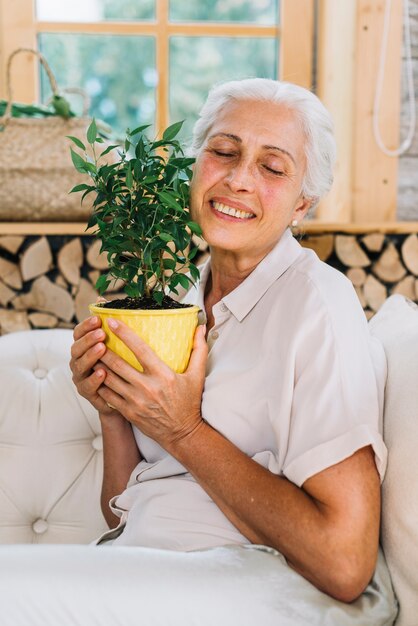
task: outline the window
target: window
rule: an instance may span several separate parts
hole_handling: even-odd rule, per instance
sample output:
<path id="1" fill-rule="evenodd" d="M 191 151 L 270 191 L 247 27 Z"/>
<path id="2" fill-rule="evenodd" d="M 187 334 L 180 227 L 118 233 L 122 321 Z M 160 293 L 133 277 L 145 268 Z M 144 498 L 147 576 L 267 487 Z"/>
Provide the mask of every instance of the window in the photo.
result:
<path id="1" fill-rule="evenodd" d="M 80 87 L 87 92 L 91 100 L 90 112 L 119 131 L 147 122 L 159 130 L 174 120 L 185 119 L 184 135 L 188 138 L 194 120 L 210 86 L 217 81 L 250 76 L 281 77 L 311 87 L 313 39 L 313 0 L 201 0 L 195 3 L 179 0 L 15 0 L 0 0 L 0 21 L 4 55 L 1 61 L 3 69 L 9 52 L 20 46 L 37 46 L 45 55 L 61 87 Z M 45 101 L 50 93 L 47 77 L 36 70 L 29 81 L 21 69 L 14 76 L 14 99 L 34 101 L 38 92 Z M 71 95 L 74 110 L 81 111 L 81 102 Z M 26 59 L 26 66 L 34 64 L 32 59 Z"/>

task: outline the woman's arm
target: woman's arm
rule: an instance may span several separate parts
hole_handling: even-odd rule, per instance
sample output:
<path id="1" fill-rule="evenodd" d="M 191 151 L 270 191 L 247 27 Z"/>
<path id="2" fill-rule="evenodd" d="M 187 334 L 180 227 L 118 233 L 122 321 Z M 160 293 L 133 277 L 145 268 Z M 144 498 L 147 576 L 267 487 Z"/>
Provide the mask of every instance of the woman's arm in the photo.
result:
<path id="1" fill-rule="evenodd" d="M 138 449 L 132 430 L 131 424 L 123 418 L 120 422 L 111 418 L 109 420 L 104 416 L 100 416 L 101 420 L 103 441 L 103 478 L 101 494 L 101 507 L 103 515 L 110 528 L 116 527 L 120 521 L 119 517 L 113 514 L 109 506 L 109 502 L 113 497 L 122 493 L 126 488 L 130 476 L 133 470 L 141 460 L 141 456 Z"/>
<path id="2" fill-rule="evenodd" d="M 79 394 L 84 397 L 98 410 L 101 423 L 103 440 L 104 470 L 101 497 L 101 508 L 106 521 L 111 528 L 119 524 L 119 519 L 112 512 L 109 507 L 109 500 L 123 491 L 126 487 L 131 472 L 141 459 L 132 430 L 131 424 L 116 410 L 110 407 L 99 395 L 98 391 L 105 380 L 106 374 L 105 368 L 97 366 L 98 362 L 105 352 L 104 340 L 105 334 L 101 327 L 100 319 L 96 317 L 91 317 L 78 324 L 74 330 L 74 342 L 71 349 L 71 357 L 70 365 L 73 375 L 73 380 Z"/>
<path id="3" fill-rule="evenodd" d="M 160 444 L 186 467 L 229 519 L 251 542 L 266 544 L 278 549 L 295 569 L 322 590 L 340 600 L 350 602 L 362 592 L 372 576 L 377 556 L 380 509 L 380 483 L 370 447 L 363 448 L 344 461 L 325 470 L 308 479 L 301 488 L 263 468 L 206 423 L 200 413 L 201 395 L 204 383 L 207 348 L 203 332 L 197 331 L 190 364 L 185 374 L 175 374 L 156 357 L 152 350 L 127 327 L 120 323 L 113 330 L 138 357 L 144 367 L 144 373 L 138 372 L 108 350 L 101 359 L 109 369 L 105 385 L 99 389 L 99 395 L 117 408 L 127 419 Z"/>
<path id="4" fill-rule="evenodd" d="M 285 478 L 275 475 L 251 459 L 206 423 L 189 434 L 170 445 L 167 450 L 186 467 L 229 519 L 251 542 L 272 546 L 282 553 L 292 567 L 320 589 L 339 600 L 350 602 L 360 595 L 372 577 L 377 557 L 380 513 L 380 483 L 371 448 L 363 448 L 344 461 L 321 472 L 309 479 L 299 488 Z"/>

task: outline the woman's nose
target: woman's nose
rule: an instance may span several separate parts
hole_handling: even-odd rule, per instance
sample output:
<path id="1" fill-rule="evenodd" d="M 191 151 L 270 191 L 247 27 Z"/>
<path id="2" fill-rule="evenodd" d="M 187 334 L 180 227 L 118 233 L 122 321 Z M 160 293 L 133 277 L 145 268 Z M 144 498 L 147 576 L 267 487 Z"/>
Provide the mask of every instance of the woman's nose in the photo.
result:
<path id="1" fill-rule="evenodd" d="M 252 192 L 254 191 L 254 176 L 250 164 L 241 163 L 235 165 L 230 169 L 225 177 L 225 181 L 231 190 L 235 192 L 241 191 Z"/>

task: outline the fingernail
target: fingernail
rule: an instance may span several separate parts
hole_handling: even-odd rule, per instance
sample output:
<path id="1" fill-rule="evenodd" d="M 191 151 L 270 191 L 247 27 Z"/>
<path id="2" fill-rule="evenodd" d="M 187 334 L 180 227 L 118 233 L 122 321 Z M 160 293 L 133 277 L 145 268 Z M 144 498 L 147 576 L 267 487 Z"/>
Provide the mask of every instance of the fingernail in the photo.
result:
<path id="1" fill-rule="evenodd" d="M 95 325 L 98 321 L 98 320 L 97 316 L 94 316 L 90 318 L 90 321 L 91 325 Z"/>
<path id="2" fill-rule="evenodd" d="M 101 377 L 102 377 L 104 373 L 103 370 L 97 370 L 96 372 L 95 370 L 95 375 L 100 378 Z"/>
<path id="3" fill-rule="evenodd" d="M 114 330 L 115 329 L 117 329 L 119 324 L 118 323 L 117 321 L 112 318 L 109 318 L 107 322 L 109 327 Z"/>

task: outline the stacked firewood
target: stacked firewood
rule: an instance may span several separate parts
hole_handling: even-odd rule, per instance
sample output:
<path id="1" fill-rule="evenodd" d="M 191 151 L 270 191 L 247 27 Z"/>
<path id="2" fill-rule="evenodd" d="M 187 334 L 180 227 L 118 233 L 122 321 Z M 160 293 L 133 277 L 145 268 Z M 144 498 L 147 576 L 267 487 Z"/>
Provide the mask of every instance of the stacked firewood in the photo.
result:
<path id="1" fill-rule="evenodd" d="M 89 237 L 42 237 L 2 236 L 0 240 L 0 248 L 3 253 L 0 258 L 0 330 L 2 334 L 16 330 L 35 328 L 72 327 L 88 315 L 88 304 L 95 301 L 98 295 L 94 285 L 101 272 L 107 268 L 106 255 L 99 253 L 100 243 Z M 113 290 L 119 289 L 120 285 L 113 285 Z"/>
<path id="2" fill-rule="evenodd" d="M 88 315 L 88 304 L 95 301 L 98 294 L 94 287 L 96 280 L 107 267 L 106 254 L 100 254 L 100 243 L 88 235 L 80 237 L 70 235 L 28 236 L 0 235 L 0 334 L 32 328 L 72 327 Z M 414 301 L 418 301 L 418 236 L 414 234 L 362 234 L 357 236 L 344 234 L 325 233 L 316 235 L 311 234 L 297 235 L 302 245 L 314 249 L 320 258 L 346 274 L 353 284 L 368 319 L 376 312 L 388 296 L 395 293 L 403 294 Z M 111 285 L 105 297 L 112 299 L 121 296 L 123 284 L 116 282 Z M 200 239 L 199 243 L 200 255 L 198 261 L 202 262 L 207 255 L 207 245 Z"/>
<path id="3" fill-rule="evenodd" d="M 306 247 L 313 248 L 321 259 L 345 273 L 353 284 L 368 319 L 377 311 L 389 295 L 396 294 L 401 294 L 414 301 L 418 301 L 418 238 L 417 234 L 403 235 L 385 235 L 380 232 L 357 236 L 340 234 L 307 235 L 301 238 L 300 243 Z"/>

